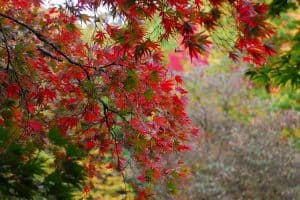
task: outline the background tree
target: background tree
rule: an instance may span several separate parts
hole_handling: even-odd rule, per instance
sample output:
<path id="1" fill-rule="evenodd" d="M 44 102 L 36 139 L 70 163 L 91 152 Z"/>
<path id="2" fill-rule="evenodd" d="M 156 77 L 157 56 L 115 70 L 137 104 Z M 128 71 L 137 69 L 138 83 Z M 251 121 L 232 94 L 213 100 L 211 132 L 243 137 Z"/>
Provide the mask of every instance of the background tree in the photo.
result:
<path id="1" fill-rule="evenodd" d="M 288 96 L 282 95 L 282 93 L 274 90 L 269 93 L 245 79 L 244 74 L 248 67 L 244 65 L 236 66 L 218 52 L 214 51 L 208 65 L 197 65 L 185 73 L 185 82 L 189 95 L 188 112 L 195 124 L 199 124 L 203 130 L 202 136 L 198 141 L 197 151 L 186 152 L 184 159 L 191 168 L 192 175 L 188 178 L 188 186 L 180 194 L 182 199 L 203 199 L 207 200 L 222 199 L 296 199 L 300 198 L 299 169 L 300 160 L 299 143 L 300 136 L 299 134 L 300 114 L 296 103 L 292 101 L 287 101 Z"/>

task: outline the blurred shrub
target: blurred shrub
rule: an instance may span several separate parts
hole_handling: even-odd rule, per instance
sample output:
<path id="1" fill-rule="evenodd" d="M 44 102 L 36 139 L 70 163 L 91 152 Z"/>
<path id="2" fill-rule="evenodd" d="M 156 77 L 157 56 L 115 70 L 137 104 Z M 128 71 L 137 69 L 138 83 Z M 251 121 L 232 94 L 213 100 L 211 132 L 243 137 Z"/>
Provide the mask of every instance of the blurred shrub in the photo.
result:
<path id="1" fill-rule="evenodd" d="M 222 61 L 213 66 L 193 68 L 185 78 L 187 87 L 190 92 L 189 103 L 189 112 L 194 121 L 203 128 L 202 137 L 197 150 L 186 155 L 187 162 L 191 165 L 192 176 L 189 180 L 187 188 L 181 192 L 182 199 L 212 200 L 219 199 L 225 200 L 238 199 L 300 199 L 300 153 L 294 146 L 288 135 L 294 134 L 294 138 L 299 134 L 300 114 L 291 105 L 284 110 L 278 108 L 278 99 L 285 98 L 280 93 L 270 94 L 261 89 L 248 89 L 254 85 L 244 80 L 244 68 L 231 68 L 222 66 Z"/>

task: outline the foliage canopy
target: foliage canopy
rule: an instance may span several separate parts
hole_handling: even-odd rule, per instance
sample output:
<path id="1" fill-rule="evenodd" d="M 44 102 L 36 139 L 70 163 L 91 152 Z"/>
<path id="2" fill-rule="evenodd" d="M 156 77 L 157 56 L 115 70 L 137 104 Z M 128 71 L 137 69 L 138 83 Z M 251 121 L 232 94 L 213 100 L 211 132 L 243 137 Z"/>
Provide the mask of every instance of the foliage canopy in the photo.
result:
<path id="1" fill-rule="evenodd" d="M 45 197 L 55 187 L 55 194 L 59 194 L 58 190 L 71 187 L 80 188 L 77 184 L 84 170 L 89 177 L 95 177 L 95 163 L 103 163 L 121 172 L 132 163 L 140 169 L 140 174 L 132 183 L 138 194 L 139 199 L 151 198 L 153 185 L 159 181 L 165 185 L 167 191 L 175 194 L 177 184 L 187 173 L 179 157 L 171 160 L 170 156 L 191 149 L 189 142 L 198 135 L 198 129 L 194 127 L 185 111 L 184 96 L 186 92 L 181 86 L 183 81 L 180 76 L 173 77 L 169 75 L 162 61 L 162 54 L 159 44 L 175 36 L 180 37 L 182 47 L 188 51 L 191 59 L 196 59 L 207 53 L 213 42 L 211 38 L 216 28 L 224 25 L 217 22 L 229 12 L 233 20 L 228 26 L 235 31 L 231 45 L 226 46 L 230 57 L 236 62 L 239 58 L 259 66 L 265 64 L 267 56 L 276 53 L 266 41 L 274 32 L 273 27 L 266 21 L 268 9 L 265 4 L 247 0 L 160 0 L 156 1 L 140 0 L 81 0 L 77 1 L 67 0 L 64 5 L 46 9 L 42 7 L 43 0 L 0 0 L 1 55 L 0 64 L 0 118 L 2 145 L 1 156 L 10 155 L 10 147 L 17 148 L 21 155 L 17 153 L 13 162 L 19 166 L 15 172 L 10 169 L 12 163 L 8 163 L 9 168 L 5 168 L 1 181 L 7 181 L 7 174 L 16 174 L 11 180 L 16 179 L 15 184 L 31 187 L 26 189 L 28 195 L 33 193 L 37 185 L 31 178 L 24 180 L 20 179 L 19 169 L 27 169 L 32 162 L 37 166 L 28 171 L 28 177 L 35 175 L 42 175 L 46 177 L 42 185 L 45 189 Z M 58 163 L 53 173 L 47 174 L 38 167 L 42 162 L 33 160 L 39 156 L 39 151 L 43 149 L 50 152 Z M 83 41 L 81 31 L 77 24 L 80 22 L 93 24 L 94 30 L 89 42 Z M 152 37 L 144 22 L 159 18 L 157 37 Z M 23 191 L 9 189 L 9 183 L 5 186 L 1 185 L 1 193 L 24 197 Z M 81 165 L 79 161 L 88 158 L 88 165 Z M 109 159 L 103 159 L 109 154 Z"/>

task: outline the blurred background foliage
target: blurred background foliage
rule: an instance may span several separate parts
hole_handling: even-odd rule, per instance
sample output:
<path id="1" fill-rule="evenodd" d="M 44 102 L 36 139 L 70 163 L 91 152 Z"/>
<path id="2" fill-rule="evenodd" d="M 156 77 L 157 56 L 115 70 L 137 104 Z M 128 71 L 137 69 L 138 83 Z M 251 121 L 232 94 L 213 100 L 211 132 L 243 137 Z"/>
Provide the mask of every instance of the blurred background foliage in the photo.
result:
<path id="1" fill-rule="evenodd" d="M 293 107 L 295 103 L 284 102 L 290 105 L 284 108 L 278 105 L 278 101 L 284 101 L 289 96 L 282 96 L 280 91 L 269 93 L 263 88 L 255 86 L 245 78 L 244 74 L 248 67 L 224 66 L 221 58 L 220 61 L 205 66 L 195 67 L 185 77 L 186 84 L 189 92 L 188 110 L 195 123 L 202 127 L 202 136 L 195 151 L 186 154 L 186 159 L 191 169 L 192 175 L 186 185 L 188 186 L 181 194 L 183 199 L 255 199 L 299 199 L 300 195 L 300 172 L 299 135 L 300 113 Z M 218 53 L 214 54 L 214 59 Z"/>

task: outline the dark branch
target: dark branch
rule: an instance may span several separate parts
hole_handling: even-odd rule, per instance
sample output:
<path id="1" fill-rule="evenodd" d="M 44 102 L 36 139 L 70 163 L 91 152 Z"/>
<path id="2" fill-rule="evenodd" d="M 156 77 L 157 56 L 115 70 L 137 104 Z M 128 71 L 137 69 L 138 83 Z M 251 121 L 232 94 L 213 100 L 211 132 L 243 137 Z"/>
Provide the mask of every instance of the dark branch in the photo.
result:
<path id="1" fill-rule="evenodd" d="M 99 100 L 105 109 L 107 109 L 107 111 L 109 111 L 117 115 L 118 116 L 124 121 L 128 123 L 128 121 L 124 116 L 119 113 L 119 111 L 114 109 L 110 107 L 101 99 Z"/>
<path id="2" fill-rule="evenodd" d="M 53 43 L 48 40 L 40 33 L 26 24 L 12 17 L 2 13 L 0 13 L 0 17 L 1 16 L 10 20 L 18 24 L 27 29 L 35 35 L 38 39 L 51 47 L 59 54 L 63 57 L 70 63 L 74 65 L 79 66 L 85 73 L 88 79 L 90 79 L 90 78 L 88 71 L 84 68 L 93 68 L 93 69 L 95 68 L 87 65 L 84 65 L 80 63 L 73 60 L 65 54 L 62 50 L 58 48 L 56 44 Z"/>
<path id="3" fill-rule="evenodd" d="M 64 61 L 63 60 L 57 57 L 50 52 L 44 49 L 43 47 L 37 46 L 37 48 L 40 52 L 41 51 L 42 54 L 56 60 L 60 62 Z"/>
<path id="4" fill-rule="evenodd" d="M 3 30 L 2 25 L 0 22 L 0 30 L 3 36 L 3 40 L 5 45 L 5 47 L 7 54 L 7 61 L 6 70 L 9 70 L 9 68 L 11 61 L 11 56 L 10 54 L 8 42 Z"/>

